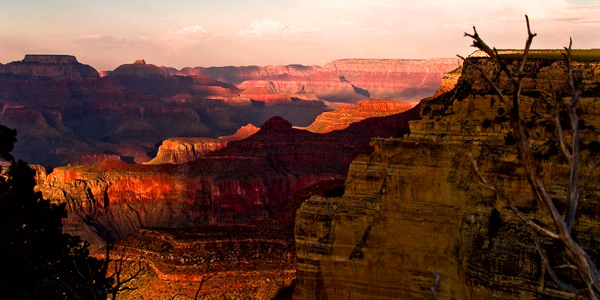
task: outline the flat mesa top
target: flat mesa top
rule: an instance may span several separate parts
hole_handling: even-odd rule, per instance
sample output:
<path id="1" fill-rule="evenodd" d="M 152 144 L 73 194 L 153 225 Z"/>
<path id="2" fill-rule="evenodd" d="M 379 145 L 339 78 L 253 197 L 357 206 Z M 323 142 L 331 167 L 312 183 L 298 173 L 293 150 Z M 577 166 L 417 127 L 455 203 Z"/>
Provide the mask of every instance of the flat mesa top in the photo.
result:
<path id="1" fill-rule="evenodd" d="M 567 52 L 563 49 L 531 49 L 528 54 L 528 59 L 535 60 L 564 60 L 563 53 Z M 600 49 L 595 48 L 593 49 L 572 49 L 572 61 L 589 62 L 600 62 Z M 511 59 L 518 59 L 522 58 L 523 50 L 511 49 L 497 49 L 498 53 L 502 58 Z M 486 53 L 481 50 L 477 50 L 467 57 L 471 58 L 488 57 Z"/>
<path id="2" fill-rule="evenodd" d="M 71 55 L 62 55 L 40 54 L 26 54 L 22 62 L 27 63 L 49 64 L 56 63 L 77 63 L 76 57 Z"/>

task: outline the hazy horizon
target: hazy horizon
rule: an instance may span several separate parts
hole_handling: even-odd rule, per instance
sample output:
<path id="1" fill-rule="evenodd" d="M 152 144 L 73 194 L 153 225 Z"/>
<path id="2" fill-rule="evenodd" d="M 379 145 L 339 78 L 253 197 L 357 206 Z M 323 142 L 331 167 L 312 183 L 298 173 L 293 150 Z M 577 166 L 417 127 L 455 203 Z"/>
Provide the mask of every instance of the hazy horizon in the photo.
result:
<path id="1" fill-rule="evenodd" d="M 532 48 L 561 48 L 567 45 L 569 37 L 573 38 L 573 48 L 600 48 L 600 4 L 594 0 L 540 0 L 526 1 L 512 0 L 482 4 L 475 0 L 450 1 L 438 0 L 421 1 L 411 0 L 394 1 L 390 0 L 291 0 L 285 1 L 261 0 L 250 3 L 233 0 L 226 0 L 213 3 L 198 3 L 194 1 L 105 1 L 101 2 L 68 0 L 56 4 L 39 0 L 6 1 L 0 5 L 0 24 L 3 29 L 0 33 L 0 63 L 22 60 L 25 54 L 66 54 L 76 56 L 79 62 L 90 65 L 99 71 L 112 70 L 118 66 L 143 57 L 150 64 L 177 68 L 202 66 L 285 65 L 291 64 L 322 65 L 333 60 L 346 58 L 411 59 L 444 58 L 471 54 L 470 39 L 462 37 L 464 32 L 472 32 L 472 26 L 476 26 L 481 35 L 491 44 L 500 48 L 522 48 L 526 36 L 524 14 L 529 14 L 533 31 L 538 33 Z"/>

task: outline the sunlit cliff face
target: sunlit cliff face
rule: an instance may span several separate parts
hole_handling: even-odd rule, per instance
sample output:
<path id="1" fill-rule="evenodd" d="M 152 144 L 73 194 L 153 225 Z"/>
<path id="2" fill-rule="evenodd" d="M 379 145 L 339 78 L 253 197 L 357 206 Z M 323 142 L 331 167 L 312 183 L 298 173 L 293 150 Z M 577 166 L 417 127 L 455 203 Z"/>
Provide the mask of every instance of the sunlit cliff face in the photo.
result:
<path id="1" fill-rule="evenodd" d="M 397 102 L 382 100 L 361 100 L 355 105 L 345 105 L 333 111 L 324 113 L 318 116 L 316 120 L 310 126 L 301 128 L 317 133 L 325 133 L 346 128 L 351 124 L 368 118 L 386 116 L 396 114 L 407 110 L 411 108 L 411 105 L 407 103 Z"/>

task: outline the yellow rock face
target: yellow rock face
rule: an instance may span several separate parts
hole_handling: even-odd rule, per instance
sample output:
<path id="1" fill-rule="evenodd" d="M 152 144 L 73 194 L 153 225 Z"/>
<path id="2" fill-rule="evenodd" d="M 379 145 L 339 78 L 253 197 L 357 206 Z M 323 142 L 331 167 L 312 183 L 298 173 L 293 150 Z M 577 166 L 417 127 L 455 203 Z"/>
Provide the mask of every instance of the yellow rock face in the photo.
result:
<path id="1" fill-rule="evenodd" d="M 505 191 L 523 211 L 545 224 L 544 210 L 532 198 L 530 188 L 513 148 L 505 145 L 506 124 L 491 122 L 498 114 L 499 105 L 475 71 L 467 66 L 455 89 L 423 105 L 423 119 L 411 122 L 411 135 L 404 138 L 374 139 L 370 142 L 376 150 L 371 154 L 357 157 L 350 166 L 343 197 L 329 198 L 314 196 L 303 204 L 297 214 L 295 235 L 298 256 L 297 279 L 294 299 L 433 299 L 434 273 L 440 274 L 438 299 L 571 299 L 575 297 L 560 289 L 548 275 L 533 244 L 530 233 L 499 198 L 478 185 L 473 173 L 468 153 L 472 153 L 486 178 Z M 598 212 L 594 207 L 600 203 L 600 190 L 592 183 L 586 190 L 579 210 L 581 215 L 575 229 L 578 240 L 596 260 L 596 247 L 600 241 Z M 584 71 L 585 95 L 579 107 L 587 123 L 598 129 L 600 107 L 594 89 L 596 63 L 577 65 Z M 542 161 L 544 179 L 556 200 L 564 199 L 569 170 L 555 156 Z M 557 86 L 565 83 L 559 63 L 532 62 L 533 74 L 549 74 Z M 558 262 L 562 255 L 550 241 L 543 242 L 553 261 Z M 543 128 L 533 128 L 536 146 L 547 134 Z M 596 129 L 586 129 L 585 141 L 598 141 Z M 543 82 L 532 77 L 526 81 L 529 86 L 543 86 Z M 533 98 L 523 97 L 526 108 Z M 583 174 L 587 174 L 589 164 L 583 163 Z M 487 68 L 494 67 L 481 60 L 480 64 Z M 589 182 L 597 182 L 597 175 Z"/>

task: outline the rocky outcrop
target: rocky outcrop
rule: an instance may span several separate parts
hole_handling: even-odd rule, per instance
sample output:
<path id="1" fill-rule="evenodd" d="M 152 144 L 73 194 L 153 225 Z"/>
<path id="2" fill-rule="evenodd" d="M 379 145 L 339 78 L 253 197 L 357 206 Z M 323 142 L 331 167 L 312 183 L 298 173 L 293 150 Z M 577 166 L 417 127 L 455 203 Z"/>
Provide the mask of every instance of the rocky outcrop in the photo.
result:
<path id="1" fill-rule="evenodd" d="M 228 83 L 233 85 L 237 85 L 248 80 L 258 80 L 273 77 L 286 77 L 290 76 L 295 77 L 305 77 L 321 67 L 318 66 L 288 65 L 287 66 L 274 65 L 265 67 L 253 66 L 237 66 L 214 67 L 205 68 L 201 67 L 189 68 L 190 67 L 179 70 L 172 68 L 166 68 L 169 75 L 182 75 L 187 76 L 203 74 L 215 79 L 216 80 Z"/>
<path id="2" fill-rule="evenodd" d="M 460 77 L 462 73 L 462 65 L 455 69 L 445 74 L 441 81 L 440 87 L 438 89 L 434 94 L 432 97 L 433 98 L 437 97 L 444 93 L 451 91 L 457 84 Z"/>
<path id="3" fill-rule="evenodd" d="M 316 133 L 325 133 L 346 128 L 351 124 L 369 118 L 386 116 L 396 114 L 407 110 L 411 108 L 410 104 L 402 102 L 398 102 L 383 100 L 361 100 L 355 105 L 346 104 L 336 110 L 329 112 L 325 112 L 318 116 L 315 121 L 310 126 L 301 128 Z"/>
<path id="4" fill-rule="evenodd" d="M 81 81 L 99 78 L 98 72 L 90 66 L 79 63 L 74 56 L 68 55 L 37 55 L 27 54 L 23 60 L 14 62 L 4 65 L 0 65 L 0 76 L 12 76 L 30 78 L 47 78 L 53 80 L 62 80 Z"/>
<path id="5" fill-rule="evenodd" d="M 28 56 L 22 61 L 0 66 L 0 123 L 17 129 L 19 142 L 15 146 L 14 155 L 29 162 L 52 167 L 69 164 L 94 163 L 106 158 L 119 158 L 126 161 L 141 163 L 150 160 L 163 140 L 172 137 L 204 136 L 213 138 L 233 134 L 240 126 L 250 123 L 257 125 L 261 124 L 274 114 L 280 113 L 295 116 L 294 122 L 300 121 L 299 125 L 306 125 L 327 108 L 322 103 L 308 104 L 304 101 L 271 107 L 252 107 L 249 100 L 243 105 L 226 104 L 223 100 L 211 98 L 240 93 L 237 88 L 205 76 L 182 77 L 165 75 L 163 69 L 149 64 L 133 64 L 120 67 L 110 75 L 100 78 L 96 72 L 89 76 L 84 71 L 91 67 L 78 64 L 73 56 Z"/>
<path id="6" fill-rule="evenodd" d="M 493 101 L 493 93 L 474 67 L 466 65 L 456 88 L 427 103 L 422 103 L 422 119 L 410 123 L 410 135 L 403 138 L 373 139 L 370 143 L 376 148 L 372 155 L 360 155 L 351 164 L 345 184 L 345 194 L 341 197 L 313 197 L 304 203 L 297 214 L 295 235 L 298 256 L 297 277 L 294 299 L 431 299 L 436 273 L 440 275 L 438 299 L 572 299 L 576 297 L 559 288 L 548 274 L 531 239 L 530 233 L 506 206 L 493 194 L 479 186 L 472 172 L 468 152 L 472 152 L 484 176 L 497 185 L 525 211 L 543 222 L 549 222 L 542 218 L 523 171 L 517 161 L 514 149 L 505 143 L 506 125 L 492 120 L 498 117 L 499 101 Z M 587 143 L 597 139 L 599 106 L 596 72 L 597 62 L 576 62 L 576 69 L 582 71 L 584 80 L 580 111 L 588 127 L 585 134 Z M 582 216 L 575 229 L 580 243 L 591 252 L 593 261 L 599 258 L 595 249 L 600 239 L 591 233 L 600 229 L 600 220 L 595 206 L 600 199 L 600 189 L 592 186 L 585 194 L 586 203 L 581 208 Z M 535 60 L 526 65 L 529 76 L 525 81 L 528 88 L 546 88 L 550 77 L 558 91 L 564 91 L 564 68 L 562 62 Z M 543 160 L 544 177 L 557 201 L 566 190 L 567 168 L 558 160 Z M 496 67 L 487 58 L 469 58 L 485 70 L 491 70 Z M 562 253 L 549 251 L 554 262 Z M 545 247 L 552 247 L 552 241 L 544 241 Z M 526 105 L 533 98 L 524 97 Z M 537 131 L 543 138 L 544 129 Z"/>
<path id="7" fill-rule="evenodd" d="M 235 141 L 243 139 L 257 132 L 260 129 L 250 124 L 242 127 L 234 134 L 230 136 L 225 136 L 214 139 L 215 138 L 171 138 L 164 141 L 158 150 L 157 156 L 145 164 L 164 164 L 162 163 L 179 164 L 195 160 L 206 154 L 223 148 L 231 141 Z"/>

